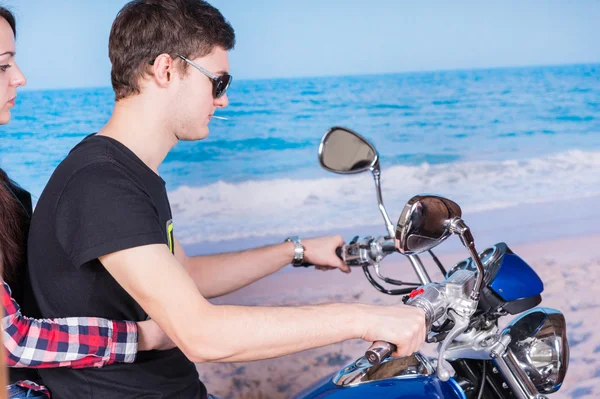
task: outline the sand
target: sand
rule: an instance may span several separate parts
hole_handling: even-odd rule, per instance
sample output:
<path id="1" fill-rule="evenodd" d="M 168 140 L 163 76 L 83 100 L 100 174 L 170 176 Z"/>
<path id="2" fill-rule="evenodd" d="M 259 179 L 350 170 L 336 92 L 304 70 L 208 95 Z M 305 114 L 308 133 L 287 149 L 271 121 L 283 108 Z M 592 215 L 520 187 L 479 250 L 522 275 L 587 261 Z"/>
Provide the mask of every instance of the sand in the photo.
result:
<path id="1" fill-rule="evenodd" d="M 600 301 L 596 282 L 600 276 L 600 235 L 590 235 L 509 245 L 516 253 L 529 262 L 545 283 L 542 306 L 557 308 L 565 314 L 568 325 L 568 335 L 571 348 L 570 365 L 564 385 L 552 398 L 600 398 L 600 333 L 594 333 Z M 357 340 L 337 344 L 275 359 L 244 363 L 214 364 L 197 364 L 202 381 L 208 386 L 210 392 L 223 398 L 288 398 L 310 384 L 338 370 L 363 354 L 369 344 Z M 337 271 L 323 272 L 307 269 L 290 269 L 281 271 L 235 293 L 213 300 L 217 304 L 221 303 L 251 305 L 293 305 L 335 302 L 354 302 L 388 304 L 398 303 L 400 297 L 391 297 L 377 292 L 366 280 L 360 269 L 355 269 L 351 275 L 345 275 Z M 414 275 L 407 261 L 399 254 L 393 259 L 388 258 L 383 271 L 393 277 L 405 277 Z M 465 251 L 442 253 L 440 257 L 445 265 L 450 265 L 467 256 Z M 433 280 L 439 280 L 442 276 L 425 256 Z M 435 352 L 435 346 L 424 343 L 423 351 L 432 356 Z M 504 321 L 508 322 L 512 316 L 506 316 Z"/>

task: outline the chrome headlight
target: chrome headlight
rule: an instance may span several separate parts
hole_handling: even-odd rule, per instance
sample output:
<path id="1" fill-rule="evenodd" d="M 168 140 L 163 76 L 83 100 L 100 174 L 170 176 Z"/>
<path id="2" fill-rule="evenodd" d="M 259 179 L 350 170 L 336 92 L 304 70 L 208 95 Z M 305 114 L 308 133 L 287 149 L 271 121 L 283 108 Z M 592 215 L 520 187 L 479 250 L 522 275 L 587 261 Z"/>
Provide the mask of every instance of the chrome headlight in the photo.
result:
<path id="1" fill-rule="evenodd" d="M 505 329 L 503 333 L 511 335 L 511 342 L 509 348 L 518 362 L 520 367 L 529 377 L 536 388 L 541 393 L 552 393 L 557 391 L 561 386 L 567 371 L 569 359 L 569 347 L 566 332 L 566 324 L 564 316 L 560 311 L 548 308 L 534 308 L 514 319 Z"/>

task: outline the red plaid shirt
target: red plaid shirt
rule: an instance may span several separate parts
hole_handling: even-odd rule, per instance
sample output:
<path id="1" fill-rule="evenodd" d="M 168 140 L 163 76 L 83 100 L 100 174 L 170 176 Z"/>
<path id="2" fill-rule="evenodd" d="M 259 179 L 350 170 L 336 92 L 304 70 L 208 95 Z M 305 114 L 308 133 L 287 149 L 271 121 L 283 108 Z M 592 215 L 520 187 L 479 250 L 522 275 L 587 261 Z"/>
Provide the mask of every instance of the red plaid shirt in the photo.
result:
<path id="1" fill-rule="evenodd" d="M 3 281 L 1 292 L 5 315 L 2 321 L 4 346 L 7 354 L 7 366 L 12 367 L 46 368 L 59 367 L 81 368 L 86 367 L 100 367 L 117 362 L 132 363 L 136 357 L 138 342 L 137 326 L 135 322 L 119 321 L 88 317 L 75 317 L 55 319 L 34 319 L 23 316 L 19 306 L 11 296 L 10 287 Z"/>

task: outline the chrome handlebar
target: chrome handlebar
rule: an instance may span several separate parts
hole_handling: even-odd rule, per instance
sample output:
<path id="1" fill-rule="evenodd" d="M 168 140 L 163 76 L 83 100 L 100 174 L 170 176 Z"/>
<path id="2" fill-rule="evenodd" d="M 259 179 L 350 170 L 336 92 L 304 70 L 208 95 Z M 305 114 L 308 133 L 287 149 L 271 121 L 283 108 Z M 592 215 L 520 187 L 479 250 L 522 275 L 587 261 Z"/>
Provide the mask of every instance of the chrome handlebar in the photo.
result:
<path id="1" fill-rule="evenodd" d="M 479 290 L 481 286 L 483 273 L 465 270 L 459 270 L 442 283 L 428 283 L 410 293 L 406 304 L 410 306 L 416 306 L 424 310 L 427 333 L 431 332 L 432 325 L 438 321 L 443 322 L 447 319 L 451 319 L 455 324 L 440 346 L 438 361 L 438 377 L 443 381 L 447 381 L 451 377 L 450 368 L 445 362 L 444 355 L 449 344 L 467 329 L 471 318 L 477 307 Z M 345 263 L 351 266 L 375 266 L 378 273 L 379 264 L 387 255 L 397 251 L 394 244 L 394 240 L 384 237 L 366 237 L 361 240 L 356 237 L 342 248 L 341 257 Z M 375 341 L 365 353 L 365 358 L 373 365 L 379 365 L 396 350 L 395 345 L 382 341 Z M 469 230 L 457 222 L 453 227 L 459 235 L 471 244 L 473 239 L 469 240 Z M 474 254 L 478 261 L 478 269 L 484 269 L 478 256 L 475 252 Z"/>
<path id="2" fill-rule="evenodd" d="M 374 238 L 370 236 L 359 240 L 357 236 L 349 243 L 342 247 L 341 256 L 342 260 L 349 266 L 373 266 L 377 265 L 388 255 L 397 251 L 394 245 L 394 240 L 383 237 Z"/>
<path id="3" fill-rule="evenodd" d="M 471 318 L 477 307 L 477 301 L 473 301 L 470 297 L 477 278 L 477 272 L 465 270 L 459 270 L 442 283 L 431 283 L 417 289 L 410 294 L 406 304 L 410 306 L 416 306 L 424 310 L 427 332 L 429 333 L 433 324 L 439 321 L 443 322 L 448 318 L 454 322 L 454 326 L 440 347 L 438 362 L 438 377 L 443 381 L 447 381 L 451 377 L 450 368 L 446 366 L 444 357 L 447 347 L 455 338 L 466 330 Z M 379 341 L 372 344 L 365 354 L 366 359 L 373 365 L 378 365 L 395 351 L 395 345 L 385 342 Z"/>

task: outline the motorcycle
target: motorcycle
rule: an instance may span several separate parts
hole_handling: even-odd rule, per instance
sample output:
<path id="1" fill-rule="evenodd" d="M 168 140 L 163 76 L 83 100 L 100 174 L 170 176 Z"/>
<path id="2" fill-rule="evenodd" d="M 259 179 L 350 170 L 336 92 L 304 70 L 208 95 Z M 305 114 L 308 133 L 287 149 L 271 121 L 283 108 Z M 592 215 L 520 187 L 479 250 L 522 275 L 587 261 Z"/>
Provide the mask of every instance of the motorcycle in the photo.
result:
<path id="1" fill-rule="evenodd" d="M 504 243 L 498 243 L 478 253 L 471 230 L 463 219 L 460 205 L 446 198 L 432 195 L 418 195 L 410 199 L 404 207 L 394 228 L 382 200 L 380 180 L 381 172 L 378 152 L 370 142 L 354 131 L 341 127 L 333 127 L 323 136 L 319 149 L 319 162 L 323 168 L 334 173 L 351 174 L 372 171 L 375 183 L 378 203 L 388 234 L 380 237 L 355 238 L 338 250 L 338 255 L 350 266 L 362 267 L 366 277 L 376 290 L 388 295 L 403 295 L 404 304 L 421 307 L 426 314 L 427 342 L 438 343 L 438 358 L 430 358 L 420 353 L 398 358 L 389 357 L 395 348 L 387 342 L 374 342 L 363 356 L 337 372 L 299 393 L 297 399 L 333 398 L 344 399 L 371 397 L 394 398 L 491 399 L 496 398 L 541 399 L 559 390 L 566 375 L 569 359 L 569 348 L 564 315 L 558 310 L 540 307 L 543 283 L 533 269 Z M 420 283 L 409 283 L 384 276 L 380 269 L 381 260 L 396 252 L 408 257 Z M 452 235 L 458 235 L 470 256 L 447 270 L 431 250 Z M 433 282 L 418 255 L 429 253 L 446 278 L 441 282 Z M 518 315 L 502 330 L 497 320 L 507 315 Z M 382 283 L 405 288 L 388 289 Z"/>

